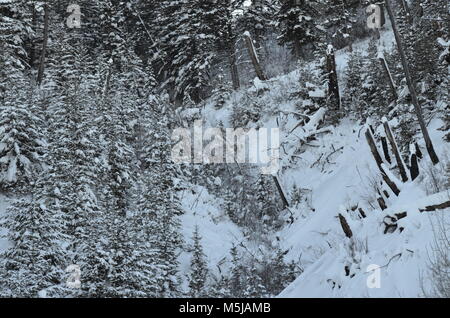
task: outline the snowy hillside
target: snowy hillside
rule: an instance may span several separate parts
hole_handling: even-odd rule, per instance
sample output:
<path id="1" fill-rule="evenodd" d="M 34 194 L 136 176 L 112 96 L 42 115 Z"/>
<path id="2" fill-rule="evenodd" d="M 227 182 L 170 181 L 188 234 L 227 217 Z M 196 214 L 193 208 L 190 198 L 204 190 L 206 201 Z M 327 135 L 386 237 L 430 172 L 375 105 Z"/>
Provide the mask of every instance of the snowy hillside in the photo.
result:
<path id="1" fill-rule="evenodd" d="M 291 194 L 294 189 L 302 189 L 302 200 L 288 209 L 290 223 L 275 234 L 283 248 L 288 250 L 287 259 L 298 261 L 305 271 L 281 293 L 279 297 L 420 297 L 430 290 L 428 267 L 437 229 L 441 223 L 450 222 L 450 208 L 433 212 L 418 212 L 429 204 L 448 201 L 450 197 L 450 188 L 436 189 L 433 185 L 434 174 L 442 175 L 450 158 L 450 145 L 444 141 L 444 132 L 439 130 L 443 123 L 439 118 L 429 123 L 431 137 L 440 156 L 445 161 L 435 168 L 427 157 L 420 164 L 421 176 L 414 181 L 398 182 L 401 191 L 398 197 L 392 194 L 386 201 L 387 209 L 383 211 L 374 203 L 376 182 L 380 178 L 378 169 L 365 137 L 365 132 L 370 126 L 345 118 L 338 126 L 326 128 L 301 155 L 294 166 L 288 164 L 288 158 L 281 153 L 284 169 L 279 175 L 286 192 Z M 303 75 L 296 71 L 270 80 L 269 84 L 259 82 L 257 78 L 249 91 L 261 91 L 261 98 L 269 111 L 265 112 L 257 123 L 250 123 L 248 127 L 280 127 L 282 121 L 282 134 L 285 148 L 295 147 L 302 135 L 308 136 L 307 126 L 296 129 L 295 105 L 300 102 L 286 98 L 295 88 L 298 77 Z M 228 126 L 233 103 L 242 99 L 242 93 L 235 93 L 226 107 L 216 110 L 213 103 L 208 103 L 202 113 L 207 126 L 216 127 L 220 122 Z M 404 228 L 403 232 L 385 233 L 384 218 L 399 212 L 407 212 L 408 216 L 398 221 L 398 226 Z M 338 75 L 343 78 L 347 67 L 348 51 L 337 51 Z M 345 236 L 338 217 L 339 213 L 345 216 L 354 235 L 351 240 Z M 382 33 L 381 46 L 389 50 L 394 45 L 390 29 Z M 380 288 L 368 288 L 368 280 L 379 266 Z M 206 246 L 217 243 L 204 228 L 203 241 Z M 362 41 L 353 47 L 362 50 L 368 45 L 368 41 Z M 224 244 L 231 238 L 219 235 Z M 374 131 L 382 132 L 384 127 L 380 124 Z M 362 217 L 357 208 L 363 209 L 366 215 Z M 426 149 L 422 141 L 419 148 Z M 395 120 L 390 123 L 393 128 L 396 124 Z M 294 128 L 295 139 L 291 134 Z M 395 169 L 394 162 L 390 168 Z"/>
<path id="2" fill-rule="evenodd" d="M 150 1 L 146 0 L 57 2 L 20 0 L 0 0 L 0 298 L 273 298 L 320 297 L 450 297 L 450 138 L 448 1 L 442 0 L 304 0 L 234 0 L 226 1 L 184 0 Z"/>

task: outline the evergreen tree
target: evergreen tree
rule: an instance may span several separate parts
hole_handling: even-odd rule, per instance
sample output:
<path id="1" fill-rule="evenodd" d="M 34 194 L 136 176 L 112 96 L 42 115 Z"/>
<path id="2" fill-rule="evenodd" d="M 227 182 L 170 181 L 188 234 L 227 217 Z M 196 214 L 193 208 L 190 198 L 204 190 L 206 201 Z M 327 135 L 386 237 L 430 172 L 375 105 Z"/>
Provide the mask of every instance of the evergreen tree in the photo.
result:
<path id="1" fill-rule="evenodd" d="M 208 272 L 207 268 L 206 257 L 203 251 L 201 243 L 201 237 L 198 230 L 198 226 L 196 226 L 194 231 L 193 238 L 193 253 L 191 261 L 191 272 L 189 276 L 189 292 L 190 296 L 195 298 L 202 297 L 206 297 L 206 281 Z"/>
<path id="2" fill-rule="evenodd" d="M 204 87 L 208 87 L 208 79 L 209 71 L 214 55 L 213 53 L 214 43 L 216 39 L 210 22 L 215 18 L 216 5 L 215 1 L 185 0 L 179 1 L 167 1 L 162 4 L 160 10 L 160 16 L 155 22 L 159 27 L 158 31 L 159 47 L 161 51 L 158 57 L 163 56 L 165 63 L 164 69 L 167 73 L 167 84 L 174 92 L 175 98 L 182 99 L 185 95 L 195 102 L 199 102 L 202 98 L 202 91 Z"/>
<path id="3" fill-rule="evenodd" d="M 355 49 L 349 56 L 348 65 L 346 72 L 346 85 L 344 93 L 344 108 L 350 112 L 353 112 L 357 117 L 363 121 L 367 116 L 367 104 L 364 97 L 364 93 L 363 84 L 365 80 L 364 65 L 364 61 L 361 52 Z"/>
<path id="4" fill-rule="evenodd" d="M 240 1 L 240 5 L 244 8 L 242 13 L 239 17 L 238 26 L 241 34 L 245 31 L 249 31 L 253 38 L 257 50 L 260 51 L 264 40 L 267 35 L 274 26 L 275 22 L 274 17 L 278 8 L 276 2 L 272 0 L 253 0 L 249 6 L 244 6 L 243 1 Z"/>
<path id="5" fill-rule="evenodd" d="M 332 41 L 334 47 L 340 48 L 352 41 L 354 32 L 353 28 L 356 26 L 357 18 L 356 10 L 357 8 L 357 4 L 355 1 L 347 0 L 325 0 L 327 20 L 324 24 L 329 30 Z"/>
<path id="6" fill-rule="evenodd" d="M 275 195 L 275 186 L 273 182 L 272 176 L 264 175 L 260 175 L 254 188 L 255 188 L 256 192 L 255 197 L 255 207 L 259 217 L 261 221 L 262 220 L 266 223 L 272 225 L 276 220 L 278 216 L 277 199 Z"/>
<path id="7" fill-rule="evenodd" d="M 65 234 L 65 223 L 67 219 L 59 204 L 57 188 L 52 181 L 51 173 L 39 179 L 33 188 L 33 195 L 31 199 L 25 198 L 15 200 L 8 210 L 1 223 L 8 231 L 8 239 L 14 244 L 0 255 L 0 268 L 4 269 L 0 274 L 0 295 L 8 297 L 38 297 L 42 296 L 61 297 L 67 292 L 66 283 L 67 275 L 64 271 L 68 264 L 68 255 L 63 246 L 69 241 L 69 237 Z"/>
<path id="8" fill-rule="evenodd" d="M 301 46 L 306 44 L 313 43 L 317 38 L 318 30 L 316 26 L 315 17 L 317 17 L 317 12 L 313 5 L 317 2 L 316 1 L 304 0 L 284 0 L 281 5 L 277 13 L 277 26 L 280 31 L 279 39 L 281 44 L 289 44 L 293 50 L 296 57 L 300 57 L 301 53 Z"/>

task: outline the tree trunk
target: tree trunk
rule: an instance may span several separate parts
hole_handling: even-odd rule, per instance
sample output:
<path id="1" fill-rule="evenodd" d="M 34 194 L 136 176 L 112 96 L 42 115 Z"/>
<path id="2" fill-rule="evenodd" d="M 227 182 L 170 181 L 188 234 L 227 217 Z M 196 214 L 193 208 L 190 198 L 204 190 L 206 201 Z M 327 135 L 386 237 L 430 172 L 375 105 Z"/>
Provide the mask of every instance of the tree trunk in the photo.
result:
<path id="1" fill-rule="evenodd" d="M 415 110 L 424 138 L 427 150 L 434 165 L 439 164 L 439 159 L 435 151 L 431 140 L 425 123 L 423 117 L 422 110 L 419 104 L 417 97 L 415 88 L 415 84 L 410 74 L 409 66 L 407 62 L 396 23 L 391 7 L 390 0 L 385 0 L 386 8 L 391 22 L 399 53 L 405 74 L 406 79 L 409 90 Z"/>
<path id="2" fill-rule="evenodd" d="M 386 76 L 388 80 L 389 85 L 391 89 L 391 90 L 394 100 L 398 100 L 398 96 L 396 90 L 395 84 L 393 81 L 392 75 L 385 59 L 380 57 L 379 59 L 382 66 L 385 72 Z"/>
<path id="3" fill-rule="evenodd" d="M 384 199 L 382 197 L 378 197 L 377 200 L 378 203 L 381 209 L 382 210 L 386 210 L 387 208 L 387 206 Z"/>
<path id="4" fill-rule="evenodd" d="M 351 229 L 348 223 L 343 215 L 339 213 L 339 218 L 341 225 L 342 228 L 347 238 L 352 238 L 353 234 Z"/>
<path id="5" fill-rule="evenodd" d="M 247 48 L 253 65 L 258 78 L 263 81 L 267 80 L 267 77 L 265 76 L 260 63 L 257 53 L 253 44 L 253 41 L 249 32 L 247 30 L 245 33 L 244 31 L 244 36 Z"/>
<path id="6" fill-rule="evenodd" d="M 234 41 L 230 41 L 229 47 L 228 50 L 228 58 L 230 67 L 231 77 L 233 85 L 233 90 L 238 90 L 240 87 L 240 82 L 238 70 L 236 64 L 236 56 L 235 45 Z"/>
<path id="7" fill-rule="evenodd" d="M 381 137 L 382 146 L 384 155 L 385 158 L 388 163 L 391 164 L 391 159 L 389 153 L 388 145 L 387 142 L 386 137 Z"/>
<path id="8" fill-rule="evenodd" d="M 392 150 L 396 159 L 397 165 L 403 182 L 407 182 L 408 180 L 405 167 L 402 159 L 398 149 L 393 135 L 388 122 L 386 120 L 383 124 L 386 134 L 387 138 L 389 141 L 391 145 Z"/>
<path id="9" fill-rule="evenodd" d="M 336 110 L 340 110 L 340 101 L 339 88 L 336 68 L 335 53 L 332 44 L 328 45 L 326 58 L 328 78 L 328 91 L 329 99 Z"/>
<path id="10" fill-rule="evenodd" d="M 298 39 L 296 37 L 293 41 L 294 54 L 297 60 L 300 58 L 301 54 L 300 43 Z"/>
<path id="11" fill-rule="evenodd" d="M 286 196 L 284 191 L 279 181 L 278 177 L 274 175 L 273 178 L 274 181 L 279 193 L 283 203 L 283 209 L 289 207 L 289 203 Z"/>
<path id="12" fill-rule="evenodd" d="M 373 138 L 372 134 L 369 129 L 368 129 L 365 134 L 368 143 L 371 151 L 373 155 L 379 169 L 381 173 L 382 177 L 385 182 L 390 188 L 396 196 L 398 196 L 400 192 L 400 191 L 396 185 L 393 181 L 389 179 L 382 166 L 383 161 L 378 151 L 378 149 Z"/>
<path id="13" fill-rule="evenodd" d="M 410 162 L 411 160 L 410 165 L 411 165 L 410 170 L 411 180 L 413 181 L 418 177 L 419 173 L 418 159 L 416 154 L 412 154 L 411 157 Z"/>
<path id="14" fill-rule="evenodd" d="M 30 56 L 29 63 L 32 68 L 34 68 L 36 65 L 37 63 L 36 40 L 34 36 L 32 37 L 30 45 L 31 45 L 30 52 Z M 37 11 L 35 7 L 35 3 L 32 3 L 31 6 L 32 6 L 31 11 L 32 9 L 32 26 L 33 30 L 36 30 L 37 28 Z"/>
<path id="15" fill-rule="evenodd" d="M 45 1 L 44 6 L 44 26 L 43 41 L 41 54 L 40 61 L 37 78 L 37 84 L 40 86 L 42 82 L 45 66 L 46 53 L 48 41 L 48 35 L 49 15 L 48 5 Z"/>

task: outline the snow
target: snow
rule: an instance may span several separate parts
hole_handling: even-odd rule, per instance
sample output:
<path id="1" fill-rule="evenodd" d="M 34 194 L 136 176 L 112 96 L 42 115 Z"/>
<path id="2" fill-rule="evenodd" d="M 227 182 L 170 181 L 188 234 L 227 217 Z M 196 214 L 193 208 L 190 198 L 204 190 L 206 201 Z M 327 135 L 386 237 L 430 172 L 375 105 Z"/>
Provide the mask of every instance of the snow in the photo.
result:
<path id="1" fill-rule="evenodd" d="M 217 275 L 219 270 L 227 269 L 229 252 L 233 244 L 238 244 L 244 239 L 238 226 L 233 223 L 220 209 L 221 200 L 209 194 L 206 188 L 200 186 L 196 186 L 185 190 L 181 194 L 182 207 L 185 212 L 181 217 L 182 227 L 182 231 L 185 242 L 191 244 L 194 230 L 197 225 L 199 229 L 199 233 L 202 238 L 201 242 L 204 252 L 207 257 L 207 262 L 210 266 L 209 270 L 213 273 Z M 188 273 L 190 267 L 191 253 L 185 251 L 179 256 L 180 264 L 180 269 L 182 273 Z"/>
<path id="2" fill-rule="evenodd" d="M 450 209 L 444 211 L 419 213 L 419 209 L 427 205 L 441 203 L 450 197 L 449 190 L 428 196 L 418 182 L 405 183 L 399 196 L 388 199 L 388 209 L 382 212 L 378 209 L 372 209 L 362 206 L 368 217 L 361 220 L 345 208 L 359 203 L 356 198 L 364 196 L 364 190 L 371 175 L 376 172 L 376 166 L 364 139 L 359 137 L 358 131 L 353 130 L 354 124 L 344 122 L 331 134 L 321 140 L 322 147 L 328 147 L 333 143 L 335 148 L 344 145 L 344 151 L 333 160 L 336 164 L 323 172 L 318 169 L 303 169 L 316 160 L 313 153 L 310 160 L 305 159 L 304 167 L 284 172 L 285 180 L 301 188 L 308 187 L 312 190 L 312 206 L 316 209 L 304 218 L 300 217 L 301 213 L 297 210 L 297 219 L 292 225 L 279 233 L 286 248 L 290 248 L 289 258 L 301 260 L 305 270 L 296 280 L 278 296 L 283 297 L 419 297 L 422 293 L 422 284 L 426 284 L 427 253 L 433 240 L 432 224 L 438 216 L 447 215 Z M 402 233 L 383 234 L 382 223 L 384 216 L 406 211 L 409 216 L 398 221 L 399 226 L 406 228 Z M 368 270 L 372 264 L 380 267 L 380 288 L 368 288 L 367 281 L 373 272 Z M 350 240 L 346 238 L 336 217 L 338 213 L 344 214 L 355 236 Z M 350 272 L 353 277 L 346 276 L 344 267 L 353 262 Z M 349 258 L 356 258 L 359 262 L 354 262 Z M 448 145 L 442 149 L 450 150 Z"/>

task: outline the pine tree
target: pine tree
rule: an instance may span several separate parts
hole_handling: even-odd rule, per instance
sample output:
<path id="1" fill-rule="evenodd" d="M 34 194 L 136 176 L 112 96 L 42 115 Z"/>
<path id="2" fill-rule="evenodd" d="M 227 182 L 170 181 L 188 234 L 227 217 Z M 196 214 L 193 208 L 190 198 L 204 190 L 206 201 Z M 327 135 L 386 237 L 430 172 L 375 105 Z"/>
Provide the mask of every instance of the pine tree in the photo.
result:
<path id="1" fill-rule="evenodd" d="M 307 44 L 312 43 L 317 39 L 318 29 L 316 28 L 315 17 L 317 16 L 317 12 L 313 7 L 316 1 L 304 0 L 284 0 L 282 3 L 277 13 L 277 26 L 280 31 L 279 39 L 281 44 L 289 44 L 293 50 L 297 58 L 300 57 L 301 51 L 301 46 Z"/>
<path id="2" fill-rule="evenodd" d="M 208 273 L 206 259 L 201 243 L 201 235 L 200 237 L 198 226 L 196 226 L 194 231 L 193 238 L 193 253 L 191 261 L 191 272 L 189 276 L 189 292 L 190 296 L 195 298 L 207 296 L 205 291 L 207 275 Z"/>
<path id="3" fill-rule="evenodd" d="M 259 218 L 266 223 L 271 224 L 277 219 L 277 214 L 278 210 L 276 202 L 278 201 L 275 195 L 275 191 L 272 177 L 265 175 L 260 175 L 255 186 L 255 205 Z"/>
<path id="4" fill-rule="evenodd" d="M 357 118 L 361 119 L 364 122 L 367 115 L 367 104 L 364 98 L 364 93 L 363 84 L 365 80 L 364 67 L 364 61 L 361 52 L 355 49 L 349 56 L 348 65 L 346 72 L 346 86 L 344 92 L 344 107 L 350 112 L 354 112 Z"/>
<path id="5" fill-rule="evenodd" d="M 246 271 L 248 272 L 246 276 L 245 283 L 245 288 L 243 292 L 243 297 L 250 298 L 255 298 L 268 297 L 269 295 L 257 270 L 255 267 L 253 267 Z"/>
<path id="6" fill-rule="evenodd" d="M 327 20 L 324 24 L 330 31 L 331 38 L 333 42 L 333 46 L 340 48 L 352 41 L 354 32 L 354 27 L 356 26 L 357 18 L 356 10 L 357 8 L 357 3 L 353 1 L 345 0 L 325 0 Z"/>
<path id="7" fill-rule="evenodd" d="M 238 27 L 241 33 L 248 30 L 254 39 L 256 50 L 261 51 L 262 45 L 267 35 L 274 26 L 275 22 L 273 18 L 277 10 L 277 3 L 272 0 L 254 0 L 250 5 L 246 6 L 243 5 L 242 0 L 239 4 L 244 8 L 242 14 L 238 18 Z"/>
<path id="8" fill-rule="evenodd" d="M 34 33 L 34 31 L 31 27 L 31 15 L 29 10 L 28 1 L 22 0 L 5 0 L 0 3 L 0 52 L 3 52 L 0 56 L 0 105 L 4 102 L 7 93 L 11 93 L 14 89 L 10 84 L 16 84 L 24 81 L 25 72 L 29 69 L 28 60 L 28 52 L 27 43 Z"/>
<path id="9" fill-rule="evenodd" d="M 363 94 L 363 98 L 367 101 L 368 113 L 369 116 L 375 116 L 379 119 L 389 112 L 388 108 L 390 97 L 388 84 L 385 78 L 385 74 L 379 59 L 378 47 L 375 38 L 371 39 L 367 52 L 368 54 L 366 60 L 365 67 L 367 71 L 363 84 L 364 93 Z"/>
<path id="10" fill-rule="evenodd" d="M 231 261 L 231 267 L 230 272 L 229 285 L 230 291 L 233 297 L 242 297 L 244 288 L 245 287 L 243 279 L 245 274 L 245 270 L 243 266 L 239 263 L 241 262 L 239 254 L 237 247 L 233 245 L 230 251 Z"/>
<path id="11" fill-rule="evenodd" d="M 202 98 L 202 92 L 203 88 L 208 86 L 208 73 L 214 55 L 213 51 L 215 39 L 214 32 L 209 22 L 215 17 L 214 13 L 216 9 L 215 5 L 212 1 L 188 0 L 180 1 L 167 1 L 163 3 L 160 9 L 160 16 L 155 22 L 159 27 L 158 33 L 159 45 L 161 52 L 158 57 L 162 56 L 165 61 L 165 70 L 167 73 L 167 85 L 174 90 L 174 94 L 176 98 L 181 99 L 185 96 L 189 98 L 195 102 L 199 102 Z"/>
<path id="12" fill-rule="evenodd" d="M 178 218 L 182 213 L 181 207 L 177 193 L 178 189 L 176 182 L 179 173 L 176 166 L 171 161 L 171 143 L 169 132 L 169 126 L 171 121 L 165 108 L 165 102 L 159 101 L 161 105 L 155 104 L 153 112 L 147 122 L 145 140 L 143 147 L 142 156 L 143 161 L 142 166 L 144 170 L 143 181 L 145 187 L 138 209 L 145 215 L 152 215 L 152 233 L 151 242 L 156 254 L 154 261 L 158 266 L 156 277 L 157 297 L 176 297 L 180 294 L 177 257 L 181 247 L 182 241 L 180 233 L 180 222 Z"/>
<path id="13" fill-rule="evenodd" d="M 0 295 L 8 297 L 39 297 L 43 295 L 51 297 L 63 297 L 67 292 L 66 284 L 67 275 L 64 271 L 68 264 L 68 256 L 63 246 L 69 239 L 65 232 L 65 223 L 67 219 L 59 205 L 57 189 L 52 181 L 50 174 L 39 179 L 33 188 L 33 195 L 31 199 L 27 198 L 15 200 L 8 210 L 6 215 L 2 221 L 2 223 L 8 231 L 8 239 L 13 242 L 12 246 L 0 255 L 0 266 L 5 270 L 0 273 L 1 280 L 0 287 Z"/>
<path id="14" fill-rule="evenodd" d="M 11 100 L 5 101 L 3 105 L 0 105 L 0 187 L 6 187 L 18 183 L 18 186 L 23 186 L 33 181 L 42 167 L 42 158 L 45 152 L 46 144 L 44 133 L 38 128 L 43 126 L 42 119 L 38 116 L 36 108 L 27 103 L 26 96 L 17 96 L 15 102 Z"/>

